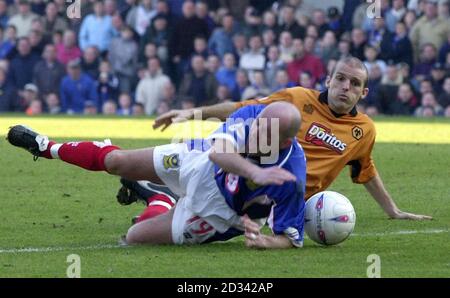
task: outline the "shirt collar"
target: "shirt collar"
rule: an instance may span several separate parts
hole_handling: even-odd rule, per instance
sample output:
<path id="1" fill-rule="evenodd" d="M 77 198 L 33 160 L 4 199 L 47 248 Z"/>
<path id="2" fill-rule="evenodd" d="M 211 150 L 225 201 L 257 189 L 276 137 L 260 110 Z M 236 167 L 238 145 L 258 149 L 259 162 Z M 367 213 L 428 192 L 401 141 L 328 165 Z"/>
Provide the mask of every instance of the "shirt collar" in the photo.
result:
<path id="1" fill-rule="evenodd" d="M 321 103 L 324 104 L 328 105 L 328 90 L 325 91 L 320 93 L 318 98 Z M 355 117 L 356 116 L 358 112 L 357 111 L 356 106 L 352 108 L 352 109 L 348 114 L 353 117 Z M 330 109 L 331 113 L 337 118 L 338 118 L 343 116 L 347 114 L 339 114 Z"/>

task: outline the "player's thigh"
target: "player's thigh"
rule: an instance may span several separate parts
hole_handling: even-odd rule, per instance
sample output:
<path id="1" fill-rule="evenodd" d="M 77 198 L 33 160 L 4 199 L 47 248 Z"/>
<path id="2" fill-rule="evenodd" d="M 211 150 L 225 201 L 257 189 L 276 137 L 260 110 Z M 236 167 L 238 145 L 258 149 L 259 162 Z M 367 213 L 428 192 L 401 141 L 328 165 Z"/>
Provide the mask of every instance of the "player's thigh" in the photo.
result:
<path id="1" fill-rule="evenodd" d="M 128 244 L 173 244 L 172 235 L 172 222 L 174 211 L 176 206 L 167 212 L 156 217 L 145 220 L 134 225 L 129 229 L 126 238 Z"/>
<path id="2" fill-rule="evenodd" d="M 116 174 L 131 180 L 148 180 L 155 183 L 162 184 L 163 183 L 156 173 L 153 158 L 154 148 L 143 148 L 145 149 L 125 150 L 116 150 L 107 155 L 105 162 L 106 167 L 111 174 Z"/>

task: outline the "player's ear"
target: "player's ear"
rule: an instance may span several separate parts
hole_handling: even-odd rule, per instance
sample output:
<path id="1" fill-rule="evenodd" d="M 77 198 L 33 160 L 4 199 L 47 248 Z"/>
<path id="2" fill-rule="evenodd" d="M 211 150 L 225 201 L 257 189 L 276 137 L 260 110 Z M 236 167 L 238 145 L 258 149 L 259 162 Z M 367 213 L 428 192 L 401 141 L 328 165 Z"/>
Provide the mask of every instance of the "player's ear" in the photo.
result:
<path id="1" fill-rule="evenodd" d="M 328 74 L 325 81 L 325 85 L 327 89 L 330 87 L 331 76 L 329 75 Z"/>
<path id="2" fill-rule="evenodd" d="M 369 91 L 369 88 L 365 87 L 367 88 L 364 88 L 362 94 L 361 99 L 366 99 L 364 98 L 368 95 Z"/>

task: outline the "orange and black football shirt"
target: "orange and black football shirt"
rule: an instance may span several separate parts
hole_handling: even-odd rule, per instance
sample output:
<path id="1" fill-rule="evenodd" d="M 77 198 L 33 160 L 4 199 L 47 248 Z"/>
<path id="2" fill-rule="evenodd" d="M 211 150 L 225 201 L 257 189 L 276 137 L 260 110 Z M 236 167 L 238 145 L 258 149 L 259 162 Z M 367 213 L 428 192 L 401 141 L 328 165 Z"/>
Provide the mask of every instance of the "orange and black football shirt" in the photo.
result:
<path id="1" fill-rule="evenodd" d="M 329 109 L 327 95 L 327 91 L 321 93 L 317 91 L 300 87 L 294 87 L 283 90 L 261 99 L 236 103 L 237 108 L 252 104 L 269 104 L 276 101 L 285 101 L 294 104 L 300 111 L 302 118 L 301 127 L 297 137 L 305 152 L 307 163 L 306 199 L 314 194 L 327 189 L 346 165 L 350 165 L 350 173 L 354 183 L 365 183 L 378 174 L 371 156 L 371 152 L 374 145 L 376 132 L 373 122 L 367 115 L 357 112 L 355 107 L 349 114 L 339 115 Z"/>

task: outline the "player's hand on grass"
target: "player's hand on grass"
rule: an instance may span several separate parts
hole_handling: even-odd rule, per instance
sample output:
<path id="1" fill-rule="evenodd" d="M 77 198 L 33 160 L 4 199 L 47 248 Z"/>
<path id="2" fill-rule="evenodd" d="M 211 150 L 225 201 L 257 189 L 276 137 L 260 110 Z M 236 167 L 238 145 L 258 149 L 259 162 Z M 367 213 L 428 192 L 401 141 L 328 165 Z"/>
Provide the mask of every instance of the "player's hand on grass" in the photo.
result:
<path id="1" fill-rule="evenodd" d="M 398 210 L 393 213 L 395 214 L 390 215 L 391 219 L 400 219 L 419 220 L 430 220 L 434 219 L 430 216 L 426 215 L 415 214 L 406 212 L 399 210 Z"/>
<path id="2" fill-rule="evenodd" d="M 155 129 L 157 129 L 162 126 L 161 130 L 163 131 L 173 123 L 177 123 L 189 120 L 193 118 L 194 112 L 191 108 L 186 110 L 172 110 L 161 115 L 156 118 L 154 122 L 153 127 Z"/>
<path id="3" fill-rule="evenodd" d="M 260 232 L 261 227 L 256 223 L 254 222 L 245 214 L 245 215 L 241 217 L 245 230 L 245 245 L 250 248 L 260 248 L 264 246 L 264 238 Z"/>
<path id="4" fill-rule="evenodd" d="M 296 177 L 288 171 L 284 169 L 273 166 L 275 167 L 263 168 L 259 168 L 252 172 L 250 179 L 258 185 L 272 185 L 270 184 L 281 185 L 287 182 L 292 181 L 296 181 Z"/>

